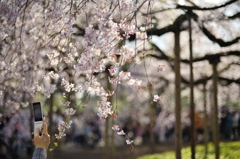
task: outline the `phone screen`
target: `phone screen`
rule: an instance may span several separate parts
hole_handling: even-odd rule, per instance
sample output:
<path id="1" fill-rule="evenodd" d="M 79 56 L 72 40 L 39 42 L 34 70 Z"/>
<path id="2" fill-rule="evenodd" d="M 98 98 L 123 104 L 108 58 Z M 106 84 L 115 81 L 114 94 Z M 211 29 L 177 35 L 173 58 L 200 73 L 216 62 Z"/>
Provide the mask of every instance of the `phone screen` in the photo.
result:
<path id="1" fill-rule="evenodd" d="M 40 121 L 42 121 L 42 113 L 41 106 L 40 102 L 35 102 L 37 103 L 33 103 L 33 107 L 34 115 L 35 122 Z"/>

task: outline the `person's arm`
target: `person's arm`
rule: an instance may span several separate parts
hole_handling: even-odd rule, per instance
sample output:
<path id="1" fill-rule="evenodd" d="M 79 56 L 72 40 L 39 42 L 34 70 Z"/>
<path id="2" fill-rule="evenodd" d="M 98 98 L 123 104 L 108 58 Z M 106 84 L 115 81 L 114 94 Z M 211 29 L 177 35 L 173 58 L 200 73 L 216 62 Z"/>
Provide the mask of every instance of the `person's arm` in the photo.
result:
<path id="1" fill-rule="evenodd" d="M 50 135 L 48 134 L 46 120 L 44 116 L 43 121 L 43 131 L 42 135 L 39 135 L 40 134 L 40 130 L 38 130 L 39 132 L 37 136 L 36 134 L 34 137 L 33 141 L 36 148 L 35 148 L 32 159 L 46 159 L 47 157 L 47 150 L 50 143 Z"/>
<path id="2" fill-rule="evenodd" d="M 45 149 L 41 148 L 35 148 L 32 159 L 46 159 L 47 157 L 47 153 Z"/>

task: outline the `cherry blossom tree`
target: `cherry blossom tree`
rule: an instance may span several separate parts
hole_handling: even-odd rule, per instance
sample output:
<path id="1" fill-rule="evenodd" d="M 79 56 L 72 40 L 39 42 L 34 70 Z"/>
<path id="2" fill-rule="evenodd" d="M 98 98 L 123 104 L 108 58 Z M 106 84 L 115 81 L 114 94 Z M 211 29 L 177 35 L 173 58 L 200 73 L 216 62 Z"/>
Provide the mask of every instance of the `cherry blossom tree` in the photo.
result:
<path id="1" fill-rule="evenodd" d="M 140 10 L 151 10 L 153 2 L 148 0 L 139 1 L 138 3 L 130 0 L 108 1 L 77 1 L 73 0 L 69 1 L 64 0 L 58 1 L 39 0 L 33 1 L 24 0 L 20 1 L 0 1 L 1 28 L 0 32 L 1 48 L 1 100 L 1 114 L 6 115 L 21 108 L 29 106 L 37 94 L 43 94 L 46 98 L 50 98 L 53 93 L 57 90 L 57 82 L 60 81 L 63 92 L 63 97 L 66 97 L 73 92 L 80 94 L 87 91 L 85 99 L 89 98 L 91 94 L 98 95 L 100 99 L 97 104 L 98 108 L 98 115 L 102 120 L 110 116 L 114 116 L 115 112 L 109 99 L 117 92 L 109 92 L 101 83 L 100 74 L 108 71 L 111 73 L 108 79 L 111 84 L 125 84 L 140 90 L 142 86 L 141 80 L 132 78 L 131 73 L 121 69 L 121 67 L 128 63 L 139 62 L 139 55 L 136 53 L 139 47 L 144 47 L 147 39 L 147 35 L 145 31 L 149 26 L 149 19 L 142 17 L 139 14 Z M 60 134 L 56 134 L 56 138 L 60 139 L 65 135 L 66 129 L 70 127 L 71 123 L 70 117 L 68 121 L 60 121 L 58 129 Z M 61 104 L 67 108 L 65 112 L 68 117 L 72 116 L 75 112 L 76 107 L 68 107 L 72 104 L 67 97 Z M 134 33 L 138 41 L 132 49 L 125 41 Z M 88 105 L 84 99 L 81 105 L 83 106 Z M 138 23 L 139 16 L 143 21 Z M 127 144 L 133 143 L 127 139 Z M 157 95 L 154 100 L 158 100 Z"/>

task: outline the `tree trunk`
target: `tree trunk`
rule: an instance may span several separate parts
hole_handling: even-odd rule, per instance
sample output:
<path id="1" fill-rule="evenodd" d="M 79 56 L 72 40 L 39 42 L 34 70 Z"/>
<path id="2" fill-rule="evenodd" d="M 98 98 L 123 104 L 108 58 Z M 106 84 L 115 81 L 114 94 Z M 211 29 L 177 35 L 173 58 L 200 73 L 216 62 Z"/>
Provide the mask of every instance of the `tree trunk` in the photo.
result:
<path id="1" fill-rule="evenodd" d="M 203 100 L 204 104 L 203 102 L 204 112 L 204 143 L 205 151 L 205 155 L 207 155 L 208 151 L 208 121 L 207 123 L 208 117 L 206 107 L 207 104 L 206 101 L 207 103 L 206 98 L 206 83 L 204 83 L 203 86 Z"/>
<path id="2" fill-rule="evenodd" d="M 114 130 L 110 131 L 112 132 L 111 139 L 111 159 L 114 159 L 115 157 L 115 131 Z M 112 118 L 112 125 L 114 125 L 114 118 Z"/>
<path id="3" fill-rule="evenodd" d="M 215 159 L 219 159 L 220 152 L 219 147 L 219 132 L 218 115 L 218 104 L 217 97 L 218 93 L 217 84 L 218 77 L 217 72 L 217 64 L 213 64 L 213 82 L 214 86 L 213 84 L 214 96 L 214 122 L 215 130 L 214 134 L 215 140 L 214 138 L 215 146 Z"/>
<path id="4" fill-rule="evenodd" d="M 219 159 L 220 152 L 219 143 L 219 131 L 218 114 L 218 102 L 217 98 L 218 92 L 217 84 L 218 80 L 217 65 L 220 61 L 220 59 L 219 58 L 215 58 L 210 60 L 210 64 L 212 64 L 213 72 L 213 105 L 214 103 L 213 112 L 213 116 L 214 126 L 213 124 L 214 129 L 213 133 L 215 149 L 215 159 Z"/>
<path id="5" fill-rule="evenodd" d="M 108 132 L 109 126 L 109 118 L 108 116 L 105 120 L 105 133 L 104 138 L 105 136 L 104 140 L 105 138 L 104 143 L 104 159 L 109 159 L 109 149 L 110 151 L 109 146 L 109 139 L 108 141 L 109 137 L 109 132 L 108 134 L 109 130 Z"/>
<path id="6" fill-rule="evenodd" d="M 174 46 L 175 59 L 174 63 L 175 63 L 174 67 L 175 71 L 175 116 L 176 120 L 175 125 L 175 147 L 176 159 L 181 159 L 181 150 L 182 142 L 181 117 L 181 85 L 180 68 L 180 33 L 179 29 L 176 29 L 175 34 L 175 48 Z"/>
<path id="7" fill-rule="evenodd" d="M 195 113 L 194 98 L 194 85 L 193 68 L 193 59 L 192 39 L 192 32 L 191 19 L 191 15 L 192 11 L 190 9 L 188 12 L 189 31 L 189 43 L 190 61 L 189 66 L 190 64 L 190 110 L 191 126 L 191 159 L 195 159 L 195 143 L 196 137 L 195 124 L 194 111 Z"/>

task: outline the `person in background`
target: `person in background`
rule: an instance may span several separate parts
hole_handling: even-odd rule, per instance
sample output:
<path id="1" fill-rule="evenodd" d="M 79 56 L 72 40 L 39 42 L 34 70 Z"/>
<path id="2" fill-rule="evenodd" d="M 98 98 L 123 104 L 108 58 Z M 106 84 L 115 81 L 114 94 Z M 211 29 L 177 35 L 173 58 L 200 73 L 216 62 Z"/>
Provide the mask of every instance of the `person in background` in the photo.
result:
<path id="1" fill-rule="evenodd" d="M 41 135 L 40 132 L 40 130 L 38 130 L 39 133 L 36 135 L 34 135 L 33 142 L 35 146 L 35 148 L 32 159 L 47 159 L 47 150 L 50 143 L 50 135 L 48 133 L 46 121 L 45 116 L 43 119 L 43 130 Z"/>
<path id="2" fill-rule="evenodd" d="M 238 129 L 239 119 L 239 115 L 237 111 L 235 111 L 231 114 L 233 115 L 232 120 L 232 130 L 233 140 L 237 140 L 238 138 Z"/>
<path id="3" fill-rule="evenodd" d="M 5 143 L 0 139 L 0 159 L 7 159 L 7 147 Z"/>
<path id="4" fill-rule="evenodd" d="M 232 113 L 228 110 L 227 110 L 226 114 L 226 118 L 225 133 L 225 140 L 230 140 L 231 139 L 232 129 Z"/>
<path id="5" fill-rule="evenodd" d="M 3 138 L 4 137 L 1 133 L 0 135 L 0 159 L 7 159 L 7 146 L 4 141 Z M 2 130 L 4 126 L 3 118 L 4 117 L 0 115 L 0 132 Z"/>
<path id="6" fill-rule="evenodd" d="M 76 114 L 73 118 L 73 133 L 72 137 L 74 142 L 75 145 L 76 143 L 76 146 L 86 146 L 85 143 L 86 145 L 85 140 L 85 131 L 86 131 L 85 129 L 84 120 L 81 114 Z"/>

